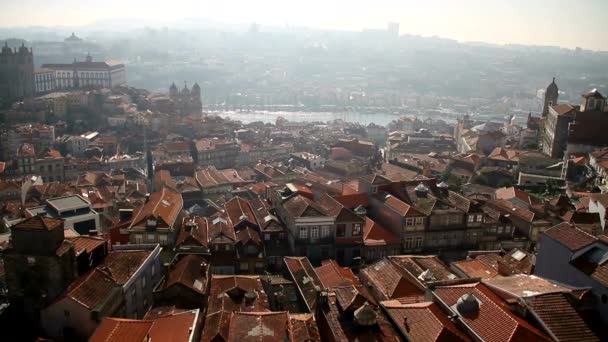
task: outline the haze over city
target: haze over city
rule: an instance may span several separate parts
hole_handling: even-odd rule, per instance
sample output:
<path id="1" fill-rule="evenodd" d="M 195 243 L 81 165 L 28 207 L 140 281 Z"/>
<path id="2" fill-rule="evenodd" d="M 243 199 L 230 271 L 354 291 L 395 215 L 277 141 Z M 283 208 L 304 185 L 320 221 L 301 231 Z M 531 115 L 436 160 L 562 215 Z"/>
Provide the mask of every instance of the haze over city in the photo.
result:
<path id="1" fill-rule="evenodd" d="M 595 50 L 608 50 L 608 39 L 603 35 L 608 29 L 604 14 L 608 12 L 608 2 L 601 0 L 568 1 L 564 0 L 497 0 L 493 1 L 471 0 L 458 1 L 442 0 L 380 0 L 376 1 L 318 0 L 305 1 L 275 0 L 249 1 L 245 0 L 211 1 L 181 0 L 172 1 L 142 0 L 127 1 L 113 0 L 98 2 L 71 0 L 42 1 L 38 0 L 3 0 L 0 21 L 0 27 L 47 26 L 89 26 L 102 21 L 121 19 L 125 25 L 132 21 L 152 25 L 179 25 L 185 19 L 201 21 L 207 20 L 235 24 L 248 24 L 254 22 L 258 24 L 283 27 L 287 25 L 337 30 L 360 30 L 364 28 L 380 28 L 390 21 L 401 23 L 401 34 L 436 36 L 464 41 L 478 41 L 503 44 L 553 45 L 571 48 L 578 47 Z"/>
<path id="2" fill-rule="evenodd" d="M 258 1 L 0 0 L 0 340 L 34 342 L 333 342 L 608 341 L 608 44 L 605 0 L 321 1 Z"/>

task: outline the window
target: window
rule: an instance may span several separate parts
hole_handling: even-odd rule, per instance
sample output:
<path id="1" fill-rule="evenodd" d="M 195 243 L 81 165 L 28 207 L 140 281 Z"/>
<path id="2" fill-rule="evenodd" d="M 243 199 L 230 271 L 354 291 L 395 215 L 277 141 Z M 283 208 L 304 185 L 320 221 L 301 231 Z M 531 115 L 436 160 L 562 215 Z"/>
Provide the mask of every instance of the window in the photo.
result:
<path id="1" fill-rule="evenodd" d="M 504 233 L 503 232 L 503 228 L 504 230 L 503 226 L 499 226 L 501 227 L 498 227 L 497 233 L 500 234 Z"/>
<path id="2" fill-rule="evenodd" d="M 71 317 L 70 316 L 70 312 L 68 310 L 64 310 L 64 316 L 67 318 Z"/>
<path id="3" fill-rule="evenodd" d="M 153 263 L 151 269 L 151 276 L 154 277 L 156 270 L 156 264 Z"/>
<path id="4" fill-rule="evenodd" d="M 146 297 L 144 297 L 143 304 L 144 309 L 147 309 L 148 305 L 148 301 Z"/>
<path id="5" fill-rule="evenodd" d="M 420 217 L 419 217 L 415 219 L 415 224 L 418 225 L 423 225 L 424 221 L 424 218 Z"/>
<path id="6" fill-rule="evenodd" d="M 270 234 L 264 234 L 264 239 L 265 241 L 269 241 L 270 239 Z"/>
<path id="7" fill-rule="evenodd" d="M 244 271 L 248 271 L 249 267 L 249 264 L 246 262 L 241 262 L 240 265 L 240 270 Z"/>
<path id="8" fill-rule="evenodd" d="M 146 287 L 146 278 L 145 273 L 142 277 L 142 288 L 145 289 Z"/>
<path id="9" fill-rule="evenodd" d="M 330 231 L 329 226 L 322 226 L 321 229 L 321 238 L 326 238 L 330 237 Z"/>
<path id="10" fill-rule="evenodd" d="M 469 215 L 468 218 L 468 223 L 473 223 L 475 218 L 475 216 L 473 215 Z"/>
<path id="11" fill-rule="evenodd" d="M 508 226 L 505 226 L 505 233 L 511 233 L 512 227 Z"/>
<path id="12" fill-rule="evenodd" d="M 479 214 L 481 215 L 477 215 L 476 217 L 476 221 L 479 223 L 481 223 L 483 219 L 483 215 Z"/>
<path id="13" fill-rule="evenodd" d="M 159 236 L 159 243 L 162 245 L 166 245 L 167 243 L 167 235 L 162 234 L 160 235 Z"/>
<path id="14" fill-rule="evenodd" d="M 230 249 L 231 249 L 229 244 L 225 244 L 224 247 L 225 251 L 230 251 Z"/>
<path id="15" fill-rule="evenodd" d="M 336 236 L 339 237 L 344 237 L 346 234 L 346 225 L 344 224 L 337 224 L 336 229 Z"/>
<path id="16" fill-rule="evenodd" d="M 138 244 L 142 244 L 143 242 L 143 234 L 135 234 L 135 243 Z"/>
<path id="17" fill-rule="evenodd" d="M 317 226 L 312 226 L 311 229 L 311 239 L 318 239 L 319 237 L 319 231 Z"/>
<path id="18" fill-rule="evenodd" d="M 414 219 L 412 218 L 407 218 L 406 221 L 406 226 L 410 226 L 414 224 Z"/>
<path id="19" fill-rule="evenodd" d="M 374 194 L 378 192 L 378 187 L 374 187 L 376 186 L 372 187 L 372 193 L 374 193 Z"/>
<path id="20" fill-rule="evenodd" d="M 405 249 L 409 249 L 408 250 L 413 248 L 413 238 L 411 237 L 409 237 L 405 239 Z"/>
<path id="21" fill-rule="evenodd" d="M 299 227 L 299 238 L 302 239 L 306 239 L 307 237 L 307 232 L 306 227 Z"/>
<path id="22" fill-rule="evenodd" d="M 147 234 L 147 241 L 150 242 L 155 242 L 156 238 L 155 240 L 155 234 Z"/>
<path id="23" fill-rule="evenodd" d="M 422 248 L 422 237 L 416 237 L 415 246 L 417 248 Z"/>
<path id="24" fill-rule="evenodd" d="M 352 236 L 357 236 L 361 235 L 361 224 L 354 224 L 352 230 Z"/>

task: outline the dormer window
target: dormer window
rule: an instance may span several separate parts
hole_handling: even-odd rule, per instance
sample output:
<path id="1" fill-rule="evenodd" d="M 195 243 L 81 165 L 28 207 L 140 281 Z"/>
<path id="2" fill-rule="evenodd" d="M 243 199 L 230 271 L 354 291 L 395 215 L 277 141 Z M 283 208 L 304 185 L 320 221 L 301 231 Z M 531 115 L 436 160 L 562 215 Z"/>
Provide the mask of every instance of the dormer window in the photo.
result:
<path id="1" fill-rule="evenodd" d="M 157 219 L 154 218 L 150 218 L 146 220 L 146 229 L 154 229 L 156 228 L 158 223 Z"/>

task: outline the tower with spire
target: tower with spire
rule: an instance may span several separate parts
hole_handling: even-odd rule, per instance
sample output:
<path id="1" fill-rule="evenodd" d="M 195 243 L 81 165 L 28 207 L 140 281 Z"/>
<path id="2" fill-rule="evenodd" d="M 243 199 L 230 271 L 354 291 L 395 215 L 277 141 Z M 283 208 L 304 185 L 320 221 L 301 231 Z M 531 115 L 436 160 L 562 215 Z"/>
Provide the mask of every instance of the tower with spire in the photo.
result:
<path id="1" fill-rule="evenodd" d="M 548 113 L 549 109 L 550 106 L 555 105 L 556 105 L 558 100 L 559 92 L 558 88 L 555 82 L 555 77 L 553 77 L 553 80 L 549 85 L 546 90 L 544 98 L 544 101 L 542 113 L 542 117 L 546 117 Z"/>
<path id="2" fill-rule="evenodd" d="M 34 75 L 33 52 L 31 48 L 27 48 L 23 41 L 20 47 L 14 49 L 8 46 L 6 41 L 0 53 L 0 75 L 4 75 L 0 79 L 0 99 L 5 101 L 4 105 L 8 105 L 14 101 L 23 99 L 34 95 L 35 91 Z"/>
<path id="3" fill-rule="evenodd" d="M 183 115 L 195 114 L 199 114 L 202 112 L 201 89 L 199 85 L 195 82 L 191 89 L 189 89 L 186 81 L 184 81 L 184 87 L 179 91 L 177 87 L 173 81 L 169 89 L 169 96 L 173 102 L 176 112 L 177 112 Z"/>

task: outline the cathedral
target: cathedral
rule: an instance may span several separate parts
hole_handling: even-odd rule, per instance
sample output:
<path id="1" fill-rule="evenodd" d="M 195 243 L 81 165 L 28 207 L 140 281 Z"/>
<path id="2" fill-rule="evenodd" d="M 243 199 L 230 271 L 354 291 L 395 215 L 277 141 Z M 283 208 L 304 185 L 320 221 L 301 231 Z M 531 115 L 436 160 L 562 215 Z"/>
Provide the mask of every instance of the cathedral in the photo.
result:
<path id="1" fill-rule="evenodd" d="M 201 91 L 200 87 L 197 82 L 193 85 L 191 90 L 189 90 L 185 82 L 183 89 L 179 90 L 174 82 L 169 89 L 169 95 L 171 99 L 174 103 L 175 108 L 183 115 L 195 114 L 199 114 L 202 112 Z"/>
<path id="2" fill-rule="evenodd" d="M 32 49 L 26 48 L 24 44 L 17 49 L 11 49 L 6 42 L 0 53 L 0 107 L 8 105 L 14 101 L 22 99 L 34 95 L 34 69 Z"/>

